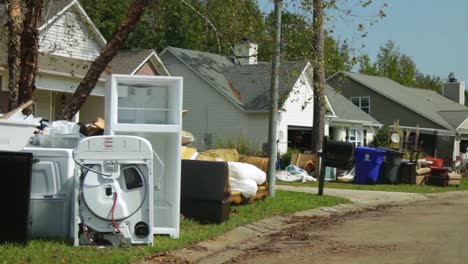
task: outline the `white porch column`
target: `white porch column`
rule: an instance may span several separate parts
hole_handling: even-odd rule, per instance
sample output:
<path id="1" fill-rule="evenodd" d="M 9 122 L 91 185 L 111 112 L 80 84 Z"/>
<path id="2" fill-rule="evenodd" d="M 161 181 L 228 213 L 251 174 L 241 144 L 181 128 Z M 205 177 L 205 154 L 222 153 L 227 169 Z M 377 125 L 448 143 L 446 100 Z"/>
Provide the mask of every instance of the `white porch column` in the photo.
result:
<path id="1" fill-rule="evenodd" d="M 461 137 L 459 136 L 455 136 L 454 142 L 453 153 L 452 161 L 455 161 L 457 156 L 460 155 L 460 147 Z"/>
<path id="2" fill-rule="evenodd" d="M 324 128 L 325 132 L 324 130 L 324 136 L 329 136 L 329 124 L 328 120 L 325 120 Z"/>

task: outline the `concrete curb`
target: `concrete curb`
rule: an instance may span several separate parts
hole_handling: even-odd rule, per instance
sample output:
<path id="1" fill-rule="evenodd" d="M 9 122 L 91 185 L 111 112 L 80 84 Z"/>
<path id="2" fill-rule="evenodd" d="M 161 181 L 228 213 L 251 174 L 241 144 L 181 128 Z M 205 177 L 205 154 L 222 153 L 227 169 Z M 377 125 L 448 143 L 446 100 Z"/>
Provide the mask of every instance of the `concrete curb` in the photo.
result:
<path id="1" fill-rule="evenodd" d="M 329 217 L 333 215 L 341 215 L 372 210 L 382 206 L 403 205 L 411 203 L 435 199 L 449 198 L 467 195 L 468 191 L 456 191 L 449 192 L 425 194 L 405 193 L 401 195 L 397 195 L 394 199 L 389 199 L 384 202 L 380 200 L 370 200 L 337 205 L 332 207 L 324 207 L 298 212 L 288 215 L 276 216 L 258 221 L 247 225 L 238 227 L 219 236 L 209 240 L 203 241 L 191 246 L 170 252 L 170 254 L 192 263 L 223 263 L 232 259 L 242 254 L 245 249 L 262 246 L 269 241 L 264 237 L 294 226 L 298 224 L 287 224 L 293 217 L 304 216 L 322 216 Z M 308 188 L 301 187 L 296 190 L 282 186 L 280 189 L 286 189 L 290 191 L 313 192 L 315 188 L 306 189 Z M 357 191 L 361 193 L 367 191 Z M 382 192 L 376 192 L 377 194 Z"/>

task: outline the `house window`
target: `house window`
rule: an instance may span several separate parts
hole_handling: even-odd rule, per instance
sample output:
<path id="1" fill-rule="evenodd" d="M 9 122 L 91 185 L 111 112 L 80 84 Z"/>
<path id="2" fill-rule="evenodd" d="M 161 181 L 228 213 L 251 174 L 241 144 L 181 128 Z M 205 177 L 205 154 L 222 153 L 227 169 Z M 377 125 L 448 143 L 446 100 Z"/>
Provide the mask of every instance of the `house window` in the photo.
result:
<path id="1" fill-rule="evenodd" d="M 3 86 L 3 76 L 0 75 L 0 91 L 3 91 L 4 87 Z"/>
<path id="2" fill-rule="evenodd" d="M 357 106 L 362 110 L 368 114 L 370 114 L 370 97 L 368 96 L 364 96 L 362 97 L 351 97 L 351 102 Z"/>
<path id="3" fill-rule="evenodd" d="M 348 142 L 352 143 L 356 146 L 363 146 L 364 142 L 363 130 L 357 129 L 352 128 L 350 129 L 349 130 L 349 135 Z"/>

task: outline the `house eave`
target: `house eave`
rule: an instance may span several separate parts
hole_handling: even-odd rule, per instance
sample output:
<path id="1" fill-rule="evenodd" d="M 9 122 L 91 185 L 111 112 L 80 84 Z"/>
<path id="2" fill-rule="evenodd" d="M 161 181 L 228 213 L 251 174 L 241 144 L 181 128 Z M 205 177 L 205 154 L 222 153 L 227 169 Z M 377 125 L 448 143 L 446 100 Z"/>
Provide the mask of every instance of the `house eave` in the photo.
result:
<path id="1" fill-rule="evenodd" d="M 375 123 L 370 121 L 358 120 L 343 119 L 337 118 L 333 118 L 332 117 L 331 122 L 344 123 L 361 124 L 365 126 L 382 127 L 383 125 L 379 123 Z"/>
<path id="2" fill-rule="evenodd" d="M 454 136 L 456 135 L 456 131 L 452 130 L 446 130 L 431 128 L 418 127 L 404 126 L 400 126 L 402 125 L 398 126 L 402 129 L 408 129 L 412 131 L 415 131 L 419 129 L 419 131 L 429 133 L 436 135 Z M 391 125 L 390 128 L 392 128 L 395 126 Z"/>

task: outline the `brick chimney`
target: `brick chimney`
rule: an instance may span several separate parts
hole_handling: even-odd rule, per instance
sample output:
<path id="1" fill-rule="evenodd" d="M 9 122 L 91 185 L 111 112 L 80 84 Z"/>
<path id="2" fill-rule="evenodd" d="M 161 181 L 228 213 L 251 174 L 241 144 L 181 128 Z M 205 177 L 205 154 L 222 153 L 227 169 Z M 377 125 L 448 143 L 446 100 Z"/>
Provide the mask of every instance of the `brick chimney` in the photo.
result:
<path id="1" fill-rule="evenodd" d="M 258 60 L 257 58 L 258 50 L 258 45 L 254 43 L 250 42 L 250 40 L 246 38 L 243 38 L 240 42 L 239 44 L 234 45 L 234 52 L 236 57 L 240 63 L 242 65 L 246 65 L 257 64 Z"/>
<path id="2" fill-rule="evenodd" d="M 457 82 L 450 82 L 443 84 L 443 86 L 442 95 L 451 100 L 460 104 L 464 105 L 465 103 L 465 86 L 464 82 L 460 82 L 456 81 Z"/>

